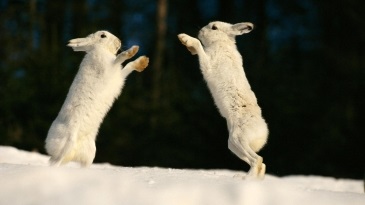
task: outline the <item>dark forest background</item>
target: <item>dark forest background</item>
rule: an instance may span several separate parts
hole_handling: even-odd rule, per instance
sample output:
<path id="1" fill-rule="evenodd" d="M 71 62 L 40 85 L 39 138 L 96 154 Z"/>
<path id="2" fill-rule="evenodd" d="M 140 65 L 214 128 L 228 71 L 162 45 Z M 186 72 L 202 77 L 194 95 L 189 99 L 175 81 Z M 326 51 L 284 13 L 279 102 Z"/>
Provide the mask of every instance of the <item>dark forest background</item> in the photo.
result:
<path id="1" fill-rule="evenodd" d="M 97 141 L 97 150 L 95 162 L 106 162 L 123 166 L 154 166 L 180 168 L 216 168 L 248 171 L 249 166 L 230 153 L 227 146 L 228 133 L 225 120 L 218 113 L 200 72 L 197 57 L 191 55 L 177 39 L 177 34 L 184 32 L 195 37 L 199 29 L 210 21 L 219 20 L 232 23 L 251 22 L 256 26 L 253 32 L 237 38 L 238 49 L 243 56 L 245 72 L 262 108 L 264 117 L 269 124 L 270 134 L 268 144 L 260 153 L 264 158 L 268 173 L 277 175 L 302 174 L 311 174 L 353 178 L 362 178 L 364 173 L 365 142 L 364 138 L 365 44 L 365 1 L 359 0 L 288 0 L 142 0 L 107 1 L 95 0 L 0 0 L 0 144 L 45 153 L 44 142 L 49 128 L 61 107 L 84 54 L 73 52 L 66 44 L 69 39 L 85 36 L 98 30 L 106 29 L 122 39 L 124 50 L 135 44 L 141 46 L 138 55 L 150 56 L 150 64 L 144 72 L 130 75 L 121 95 L 112 108 L 102 124 Z"/>

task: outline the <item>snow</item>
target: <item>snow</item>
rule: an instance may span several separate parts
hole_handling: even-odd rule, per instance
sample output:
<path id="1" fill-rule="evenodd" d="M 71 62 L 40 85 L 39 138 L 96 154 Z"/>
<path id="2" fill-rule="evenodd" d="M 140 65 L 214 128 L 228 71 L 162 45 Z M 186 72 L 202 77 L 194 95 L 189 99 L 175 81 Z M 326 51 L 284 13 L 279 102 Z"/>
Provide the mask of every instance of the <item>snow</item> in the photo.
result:
<path id="1" fill-rule="evenodd" d="M 329 177 L 315 176 L 293 176 L 279 177 L 267 174 L 263 181 L 250 180 L 244 180 L 239 176 L 244 176 L 245 172 L 240 172 L 228 170 L 200 170 L 178 169 L 151 167 L 124 167 L 107 164 L 94 164 L 89 168 L 81 168 L 76 164 L 70 164 L 60 167 L 48 167 L 48 156 L 42 155 L 38 153 L 19 150 L 13 147 L 0 146 L 0 204 L 35 204 L 39 205 L 46 204 L 87 204 L 91 204 L 160 205 L 256 205 L 320 205 L 330 204 L 335 205 L 365 205 L 365 198 L 363 181 L 350 179 L 337 179 Z"/>

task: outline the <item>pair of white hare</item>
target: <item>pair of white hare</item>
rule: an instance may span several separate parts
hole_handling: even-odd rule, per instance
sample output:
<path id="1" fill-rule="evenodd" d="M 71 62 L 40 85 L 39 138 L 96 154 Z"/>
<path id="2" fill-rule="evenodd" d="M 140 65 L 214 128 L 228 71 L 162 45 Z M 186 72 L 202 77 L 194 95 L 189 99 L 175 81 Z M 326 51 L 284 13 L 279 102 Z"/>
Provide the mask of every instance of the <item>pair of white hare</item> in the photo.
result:
<path id="1" fill-rule="evenodd" d="M 92 164 L 96 152 L 95 141 L 100 124 L 115 100 L 120 94 L 127 76 L 134 70 L 141 72 L 147 67 L 149 59 L 144 56 L 126 64 L 122 69 L 121 64 L 126 60 L 131 58 L 138 52 L 138 46 L 134 46 L 120 54 L 116 55 L 121 46 L 121 42 L 117 37 L 106 31 L 99 31 L 84 38 L 71 39 L 68 45 L 75 51 L 85 51 L 86 55 L 82 61 L 78 72 L 71 86 L 66 99 L 57 117 L 51 125 L 46 141 L 46 149 L 49 155 L 51 164 L 58 165 L 73 161 L 80 162 L 82 166 L 88 166 Z M 253 28 L 253 24 L 247 23 L 230 24 L 222 22 L 211 22 L 200 30 L 198 39 L 179 33 L 178 38 L 193 55 L 198 54 L 201 70 L 221 115 L 226 118 L 229 131 L 228 148 L 251 166 L 247 176 L 257 178 L 263 178 L 266 168 L 262 158 L 256 154 L 266 143 L 268 134 L 267 125 L 262 117 L 255 95 L 251 89 L 244 72 L 242 58 L 235 45 L 235 36 L 250 32 Z"/>

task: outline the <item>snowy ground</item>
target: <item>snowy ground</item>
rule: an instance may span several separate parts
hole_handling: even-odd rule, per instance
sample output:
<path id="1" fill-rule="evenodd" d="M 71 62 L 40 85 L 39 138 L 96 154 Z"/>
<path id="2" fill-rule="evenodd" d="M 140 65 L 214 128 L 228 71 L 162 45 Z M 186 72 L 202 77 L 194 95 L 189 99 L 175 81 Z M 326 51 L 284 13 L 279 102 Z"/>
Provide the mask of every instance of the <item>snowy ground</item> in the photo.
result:
<path id="1" fill-rule="evenodd" d="M 111 205 L 115 204 L 132 205 L 245 205 L 338 205 L 365 205 L 364 183 L 360 180 L 338 179 L 316 176 L 296 176 L 278 177 L 269 175 L 262 181 L 243 180 L 233 176 L 246 173 L 226 170 L 194 170 L 139 167 L 123 167 L 106 164 L 95 164 L 90 168 L 80 168 L 75 164 L 71 164 L 57 168 L 48 166 L 48 157 L 37 153 L 22 151 L 12 147 L 0 146 L 0 205 L 16 204 L 50 204 L 54 205 L 61 204 L 102 204 Z"/>

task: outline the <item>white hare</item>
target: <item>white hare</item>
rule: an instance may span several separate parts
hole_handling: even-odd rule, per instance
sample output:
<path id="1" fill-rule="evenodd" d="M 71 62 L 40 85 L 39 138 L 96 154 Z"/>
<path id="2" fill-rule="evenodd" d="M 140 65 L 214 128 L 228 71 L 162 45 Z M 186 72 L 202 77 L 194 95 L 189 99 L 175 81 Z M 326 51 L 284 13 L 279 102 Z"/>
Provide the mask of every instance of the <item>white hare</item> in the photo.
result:
<path id="1" fill-rule="evenodd" d="M 68 46 L 72 47 L 74 51 L 85 51 L 86 53 L 82 61 L 78 72 L 70 88 L 65 101 L 57 117 L 53 122 L 48 132 L 45 147 L 50 157 L 50 163 L 57 166 L 72 161 L 78 162 L 85 167 L 91 165 L 94 159 L 96 150 L 95 141 L 100 125 L 115 100 L 120 94 L 125 82 L 126 77 L 134 70 L 141 72 L 147 67 L 149 60 L 147 57 L 143 56 L 129 63 L 123 68 L 121 65 L 124 61 L 133 57 L 137 53 L 139 46 L 134 46 L 116 56 L 117 52 L 121 46 L 121 41 L 114 35 L 106 31 L 98 31 L 95 33 L 91 34 L 85 38 L 79 38 L 70 40 Z"/>
<path id="2" fill-rule="evenodd" d="M 250 32 L 253 28 L 253 24 L 247 23 L 230 24 L 216 21 L 210 23 L 199 31 L 198 39 L 189 36 L 185 34 L 179 34 L 178 38 L 187 48 L 193 55 L 197 54 L 199 59 L 200 68 L 211 93 L 220 113 L 227 121 L 229 132 L 228 148 L 241 159 L 248 163 L 251 167 L 248 173 L 248 177 L 259 178 L 263 178 L 265 173 L 266 167 L 263 162 L 263 158 L 256 154 L 266 143 L 268 136 L 268 128 L 266 123 L 261 114 L 261 110 L 257 103 L 257 100 L 249 84 L 244 72 L 242 58 L 236 47 L 235 36 Z"/>

